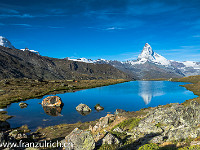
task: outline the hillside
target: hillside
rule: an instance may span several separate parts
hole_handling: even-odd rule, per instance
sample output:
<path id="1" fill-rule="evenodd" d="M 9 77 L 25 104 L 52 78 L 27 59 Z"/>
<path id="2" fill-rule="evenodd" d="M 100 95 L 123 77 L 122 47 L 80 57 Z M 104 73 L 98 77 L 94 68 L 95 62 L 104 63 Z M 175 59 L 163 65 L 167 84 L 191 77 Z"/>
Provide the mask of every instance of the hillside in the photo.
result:
<path id="1" fill-rule="evenodd" d="M 64 59 L 59 59 L 41 56 L 36 54 L 29 51 L 23 51 L 16 49 L 7 48 L 2 46 L 0 46 L 0 79 L 13 78 L 28 78 L 35 79 L 52 80 L 77 79 L 75 80 L 86 79 L 117 79 L 121 78 L 126 79 L 131 77 L 125 73 L 115 68 L 108 64 L 96 64 L 80 62 L 75 62 L 70 60 Z"/>

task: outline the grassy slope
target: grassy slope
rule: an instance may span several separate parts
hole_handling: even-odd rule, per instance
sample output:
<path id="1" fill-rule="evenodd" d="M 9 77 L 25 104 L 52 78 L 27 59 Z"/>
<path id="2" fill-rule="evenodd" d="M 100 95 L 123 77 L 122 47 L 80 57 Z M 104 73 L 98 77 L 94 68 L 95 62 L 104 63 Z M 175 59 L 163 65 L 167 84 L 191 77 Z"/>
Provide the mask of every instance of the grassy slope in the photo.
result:
<path id="1" fill-rule="evenodd" d="M 182 86 L 186 88 L 186 89 L 191 91 L 196 95 L 200 96 L 200 75 L 196 75 L 198 76 L 192 76 L 181 78 L 176 78 L 171 80 L 171 81 L 182 82 L 188 82 L 192 84 L 190 84 L 180 85 Z M 200 103 L 200 97 L 199 97 L 192 99 L 188 100 L 186 100 L 183 104 L 187 105 L 189 104 L 191 100 L 194 100 Z"/>

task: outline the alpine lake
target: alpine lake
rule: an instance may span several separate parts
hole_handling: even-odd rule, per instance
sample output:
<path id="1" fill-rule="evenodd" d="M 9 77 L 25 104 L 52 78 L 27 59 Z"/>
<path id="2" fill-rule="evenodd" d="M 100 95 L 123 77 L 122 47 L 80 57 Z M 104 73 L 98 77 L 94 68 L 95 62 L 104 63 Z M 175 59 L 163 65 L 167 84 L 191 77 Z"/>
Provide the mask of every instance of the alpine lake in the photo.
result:
<path id="1" fill-rule="evenodd" d="M 154 107 L 161 105 L 165 105 L 171 103 L 181 103 L 186 100 L 191 99 L 197 97 L 193 92 L 187 90 L 183 87 L 178 85 L 188 84 L 181 82 L 159 81 L 132 81 L 118 84 L 90 89 L 82 90 L 70 93 L 56 94 L 56 96 L 59 96 L 64 104 L 63 108 L 53 108 L 47 109 L 42 107 L 41 103 L 43 99 L 47 97 L 53 95 L 47 95 L 40 99 L 32 99 L 25 101 L 29 106 L 25 108 L 20 108 L 19 103 L 13 103 L 5 109 L 1 109 L 0 111 L 7 111 L 9 115 L 15 116 L 8 120 L 12 128 L 19 127 L 26 124 L 33 131 L 37 129 L 37 127 L 43 127 L 61 124 L 64 123 L 69 123 L 67 124 L 75 123 L 79 121 L 83 122 L 95 120 L 101 117 L 106 116 L 107 113 L 114 113 L 116 109 L 123 109 L 127 111 L 137 111 L 143 108 Z M 88 105 L 92 110 L 89 114 L 85 115 L 78 113 L 75 108 L 81 103 Z M 95 111 L 94 107 L 97 103 L 104 107 L 104 110 L 100 111 Z"/>

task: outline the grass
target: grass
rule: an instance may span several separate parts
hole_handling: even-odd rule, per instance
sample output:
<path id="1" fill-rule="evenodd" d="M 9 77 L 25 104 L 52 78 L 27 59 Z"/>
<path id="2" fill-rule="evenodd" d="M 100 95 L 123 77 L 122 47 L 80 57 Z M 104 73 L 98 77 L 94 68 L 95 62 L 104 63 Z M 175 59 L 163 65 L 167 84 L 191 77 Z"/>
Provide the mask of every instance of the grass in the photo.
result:
<path id="1" fill-rule="evenodd" d="M 80 128 L 78 129 L 84 130 L 88 129 L 90 125 L 94 126 L 96 123 L 96 121 L 91 121 L 89 122 L 83 122 L 85 123 L 78 122 L 74 124 L 62 124 L 53 126 L 49 126 L 44 128 L 41 128 L 39 127 L 36 132 L 37 133 L 39 134 L 41 139 L 52 140 L 52 141 L 61 140 L 63 139 L 72 132 L 75 128 Z"/>
<path id="2" fill-rule="evenodd" d="M 124 130 L 130 130 L 137 126 L 139 122 L 141 119 L 139 118 L 130 118 L 132 119 L 125 120 L 115 126 L 114 126 L 112 130 L 115 128 L 119 127 L 120 128 Z"/>
<path id="3" fill-rule="evenodd" d="M 14 116 L 10 116 L 6 114 L 8 113 L 5 111 L 0 111 L 0 121 L 6 121 L 8 119 L 12 118 Z"/>

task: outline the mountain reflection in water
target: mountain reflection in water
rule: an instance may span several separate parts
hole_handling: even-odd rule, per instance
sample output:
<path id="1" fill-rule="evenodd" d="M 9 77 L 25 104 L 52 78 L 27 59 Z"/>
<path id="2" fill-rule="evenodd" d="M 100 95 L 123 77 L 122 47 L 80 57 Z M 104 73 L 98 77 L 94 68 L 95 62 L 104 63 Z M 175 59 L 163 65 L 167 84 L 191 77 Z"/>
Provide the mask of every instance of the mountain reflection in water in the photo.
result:
<path id="1" fill-rule="evenodd" d="M 161 96 L 165 94 L 163 91 L 164 86 L 163 83 L 164 82 L 161 82 L 155 86 L 155 85 L 151 83 L 153 82 L 146 81 L 143 81 L 139 82 L 139 97 L 140 95 L 143 99 L 143 100 L 147 106 L 150 103 L 152 98 L 157 96 Z"/>

